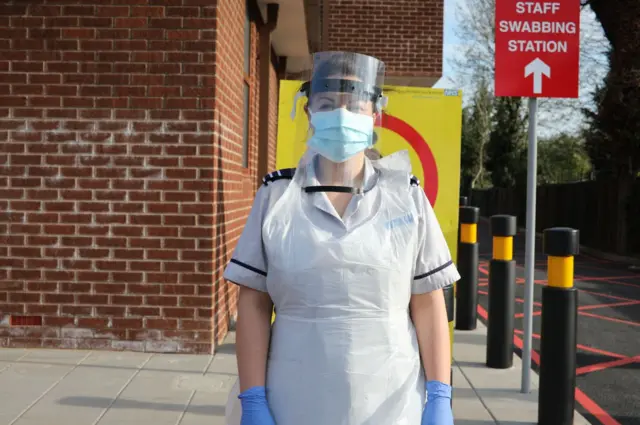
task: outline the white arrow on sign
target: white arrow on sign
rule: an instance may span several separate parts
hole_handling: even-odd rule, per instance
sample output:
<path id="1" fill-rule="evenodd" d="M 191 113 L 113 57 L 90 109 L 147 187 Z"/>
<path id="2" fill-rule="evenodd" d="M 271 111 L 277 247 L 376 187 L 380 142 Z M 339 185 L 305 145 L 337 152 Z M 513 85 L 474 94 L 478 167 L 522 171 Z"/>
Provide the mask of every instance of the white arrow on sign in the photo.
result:
<path id="1" fill-rule="evenodd" d="M 534 93 L 538 94 L 542 93 L 542 74 L 549 78 L 551 77 L 551 70 L 549 66 L 539 58 L 536 58 L 525 67 L 525 78 L 533 74 Z"/>

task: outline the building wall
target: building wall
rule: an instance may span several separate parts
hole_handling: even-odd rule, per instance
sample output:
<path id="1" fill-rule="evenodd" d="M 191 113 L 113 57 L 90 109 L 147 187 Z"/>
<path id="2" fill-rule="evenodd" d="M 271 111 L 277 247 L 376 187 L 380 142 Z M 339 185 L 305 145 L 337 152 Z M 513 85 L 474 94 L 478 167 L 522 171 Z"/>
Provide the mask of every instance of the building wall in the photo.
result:
<path id="1" fill-rule="evenodd" d="M 270 171 L 275 170 L 276 156 L 278 121 L 279 90 L 279 80 L 276 68 L 272 66 L 270 73 L 269 96 L 270 109 L 269 128 L 269 139 L 270 141 L 268 153 L 268 162 Z"/>
<path id="2" fill-rule="evenodd" d="M 324 0 L 323 46 L 324 50 L 335 50 L 356 51 L 377 57 L 385 62 L 387 75 L 402 77 L 428 77 L 439 78 L 442 73 L 444 0 Z"/>
<path id="3" fill-rule="evenodd" d="M 28 2 L 1 2 L 0 16 L 0 346 L 31 346 L 188 352 L 207 352 L 224 336 L 235 305 L 236 289 L 219 278 L 247 216 L 256 187 L 259 79 L 257 61 L 257 31 L 253 25 L 249 165 L 242 167 L 243 101 L 243 54 L 244 0 L 205 1 L 187 0 L 163 7 L 152 1 L 114 1 L 111 7 L 98 0 L 75 5 L 35 0 Z"/>

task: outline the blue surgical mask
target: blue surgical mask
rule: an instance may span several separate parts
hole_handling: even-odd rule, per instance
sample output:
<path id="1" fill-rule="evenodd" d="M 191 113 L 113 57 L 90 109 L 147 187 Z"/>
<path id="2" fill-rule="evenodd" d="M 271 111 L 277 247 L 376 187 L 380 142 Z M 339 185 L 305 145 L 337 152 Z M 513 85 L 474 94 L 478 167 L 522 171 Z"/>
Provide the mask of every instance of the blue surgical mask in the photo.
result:
<path id="1" fill-rule="evenodd" d="M 372 145 L 374 130 L 374 117 L 367 115 L 354 113 L 342 108 L 338 108 L 331 111 L 314 112 L 310 113 L 310 122 L 314 130 L 314 134 L 307 142 L 309 147 L 331 161 L 339 163 L 347 160 Z"/>

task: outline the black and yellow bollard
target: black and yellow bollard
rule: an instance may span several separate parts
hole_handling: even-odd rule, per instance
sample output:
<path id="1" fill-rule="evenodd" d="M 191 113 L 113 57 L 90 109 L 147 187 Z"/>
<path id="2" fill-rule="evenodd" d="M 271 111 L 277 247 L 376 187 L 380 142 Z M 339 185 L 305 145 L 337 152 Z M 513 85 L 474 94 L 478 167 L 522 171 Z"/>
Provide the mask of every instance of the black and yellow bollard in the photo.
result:
<path id="1" fill-rule="evenodd" d="M 459 206 L 460 208 L 468 205 L 468 198 L 465 196 L 461 196 L 459 200 Z M 461 225 L 460 222 L 460 218 L 458 221 L 457 246 L 456 256 L 459 252 L 460 236 L 460 229 Z M 456 258 L 456 263 L 457 261 L 457 256 Z"/>
<path id="2" fill-rule="evenodd" d="M 460 240 L 458 246 L 458 262 L 457 266 L 461 277 L 460 281 L 456 285 L 455 329 L 460 330 L 475 330 L 477 323 L 477 307 L 478 297 L 477 293 L 478 273 L 478 265 L 479 247 L 477 241 L 477 224 L 479 220 L 479 209 L 476 207 L 465 206 L 460 208 Z"/>
<path id="3" fill-rule="evenodd" d="M 548 283 L 542 290 L 541 338 L 540 357 L 538 417 L 538 425 L 573 425 L 575 404 L 576 364 L 578 291 L 573 287 L 574 273 L 574 257 L 579 251 L 579 230 L 568 228 L 551 228 L 544 231 L 543 249 L 548 258 Z"/>
<path id="4" fill-rule="evenodd" d="M 488 314 L 486 358 L 486 367 L 504 369 L 512 367 L 513 362 L 513 346 L 516 273 L 516 264 L 513 258 L 513 237 L 517 234 L 516 217 L 508 215 L 496 215 L 491 217 L 491 230 L 493 238 L 493 255 L 489 265 Z"/>

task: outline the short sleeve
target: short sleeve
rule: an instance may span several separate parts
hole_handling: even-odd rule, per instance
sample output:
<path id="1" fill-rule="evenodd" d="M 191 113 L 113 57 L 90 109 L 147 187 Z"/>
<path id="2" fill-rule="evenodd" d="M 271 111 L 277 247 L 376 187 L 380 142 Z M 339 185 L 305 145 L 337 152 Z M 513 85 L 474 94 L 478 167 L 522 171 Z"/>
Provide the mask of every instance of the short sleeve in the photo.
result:
<path id="1" fill-rule="evenodd" d="M 418 207 L 421 212 L 418 231 L 419 242 L 412 288 L 412 294 L 424 294 L 448 286 L 459 280 L 460 276 L 451 256 L 449 248 L 433 209 L 422 189 L 416 188 L 419 193 Z"/>
<path id="2" fill-rule="evenodd" d="M 266 282 L 267 270 L 267 261 L 264 249 L 262 237 L 262 223 L 268 207 L 269 189 L 263 185 L 257 193 L 251 210 L 241 235 L 235 248 L 231 259 L 224 272 L 223 277 L 227 280 L 239 285 L 248 287 L 263 292 L 267 292 Z"/>

